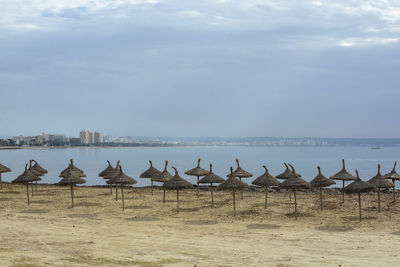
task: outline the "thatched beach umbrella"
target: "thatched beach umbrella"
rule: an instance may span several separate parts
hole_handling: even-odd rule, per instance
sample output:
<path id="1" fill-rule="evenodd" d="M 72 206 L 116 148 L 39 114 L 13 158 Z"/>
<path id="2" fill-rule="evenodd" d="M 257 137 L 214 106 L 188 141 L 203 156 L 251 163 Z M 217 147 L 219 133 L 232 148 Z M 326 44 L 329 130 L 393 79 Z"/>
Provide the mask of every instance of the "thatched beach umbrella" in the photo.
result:
<path id="1" fill-rule="evenodd" d="M 117 176 L 120 172 L 120 160 L 118 160 L 116 166 L 117 167 L 113 169 L 115 170 L 112 170 L 103 178 L 108 180 L 105 182 L 110 185 L 110 191 L 112 195 L 112 187 L 114 183 L 113 182 L 113 178 Z M 118 201 L 118 187 L 116 184 L 115 188 L 116 196 L 115 200 Z"/>
<path id="2" fill-rule="evenodd" d="M 289 168 L 289 167 L 287 163 L 283 163 L 285 166 L 286 167 L 285 171 L 280 174 L 274 177 L 281 180 L 285 180 L 292 176 L 292 172 Z M 292 193 L 290 190 L 289 195 L 289 199 L 291 202 L 292 198 Z M 295 174 L 299 177 L 301 177 L 301 175 L 297 173 Z"/>
<path id="3" fill-rule="evenodd" d="M 115 168 L 111 166 L 111 164 L 109 160 L 107 160 L 108 165 L 103 171 L 98 174 L 98 176 L 103 178 L 106 179 L 111 179 L 110 176 L 112 177 L 114 174 L 117 167 L 118 168 L 120 162 L 118 159 L 117 163 L 116 168 Z M 112 184 L 110 184 L 110 192 L 112 195 Z"/>
<path id="4" fill-rule="evenodd" d="M 233 171 L 233 175 L 236 177 L 238 177 L 241 182 L 242 178 L 249 178 L 253 176 L 254 175 L 244 170 L 240 167 L 239 159 L 236 158 L 237 167 L 235 171 Z M 241 199 L 243 199 L 243 193 L 241 190 Z M 230 177 L 231 174 L 228 174 L 227 177 Z"/>
<path id="5" fill-rule="evenodd" d="M 207 175 L 200 180 L 199 183 L 208 184 L 209 182 L 210 186 L 211 196 L 212 203 L 211 201 L 213 207 L 214 206 L 213 195 L 213 182 L 214 184 L 219 183 L 217 184 L 224 182 L 224 179 L 217 175 L 213 173 L 212 168 L 212 164 L 210 164 L 210 170 Z"/>
<path id="6" fill-rule="evenodd" d="M 29 169 L 32 173 L 38 177 L 43 176 L 48 173 L 48 171 L 42 167 L 37 163 L 37 161 L 32 159 L 32 160 L 29 161 L 30 165 Z M 37 181 L 35 181 L 35 188 L 37 191 Z M 36 163 L 32 166 L 32 162 Z"/>
<path id="7" fill-rule="evenodd" d="M 122 206 L 123 210 L 125 209 L 124 206 L 124 193 L 123 188 L 124 190 L 124 185 L 129 185 L 136 184 L 137 182 L 136 180 L 126 175 L 123 171 L 121 166 L 119 166 L 119 174 L 112 178 L 112 183 L 116 184 L 116 186 L 120 185 L 121 187 L 122 202 Z"/>
<path id="8" fill-rule="evenodd" d="M 176 190 L 177 198 L 177 213 L 179 213 L 179 189 L 188 189 L 193 187 L 193 185 L 192 184 L 181 177 L 180 177 L 176 168 L 175 167 L 171 167 L 175 170 L 175 175 L 169 180 L 164 183 L 163 186 L 164 189 Z"/>
<path id="9" fill-rule="evenodd" d="M 393 190 L 393 199 L 394 205 L 396 200 L 395 195 L 395 182 L 396 180 L 400 180 L 400 173 L 399 175 L 396 171 L 396 168 L 397 162 L 395 162 L 393 168 L 391 172 L 384 175 L 385 178 L 387 179 L 391 179 L 394 185 Z"/>
<path id="10" fill-rule="evenodd" d="M 27 201 L 28 205 L 30 205 L 29 192 L 29 183 L 31 183 L 36 180 L 34 179 L 36 178 L 34 174 L 28 170 L 28 163 L 27 165 L 26 163 L 24 172 L 16 178 L 16 179 L 11 182 L 13 183 L 17 183 L 26 184 L 27 196 Z"/>
<path id="11" fill-rule="evenodd" d="M 74 186 L 77 184 L 81 184 L 86 183 L 86 181 L 80 177 L 76 176 L 76 174 L 77 172 L 72 169 L 68 169 L 70 170 L 64 171 L 62 175 L 58 176 L 64 178 L 62 179 L 56 184 L 62 186 L 68 185 L 70 186 L 71 194 L 72 208 L 74 208 Z"/>
<path id="12" fill-rule="evenodd" d="M 11 169 L 5 166 L 0 163 L 0 189 L 2 189 L 2 179 L 1 177 L 2 173 L 9 172 L 11 172 Z"/>
<path id="13" fill-rule="evenodd" d="M 310 183 L 311 187 L 318 188 L 319 188 L 320 202 L 320 209 L 323 210 L 322 199 L 322 189 L 323 187 L 327 187 L 331 185 L 336 184 L 335 182 L 329 179 L 322 174 L 321 171 L 320 167 L 318 165 L 317 170 L 318 168 L 318 174 Z"/>
<path id="14" fill-rule="evenodd" d="M 341 180 L 342 182 L 342 203 L 344 203 L 344 195 L 345 181 L 352 181 L 356 179 L 356 177 L 355 177 L 348 172 L 347 171 L 345 165 L 345 161 L 346 160 L 342 159 L 342 168 L 339 172 L 329 178 L 332 180 Z"/>
<path id="15" fill-rule="evenodd" d="M 359 217 L 360 223 L 362 218 L 361 213 L 361 199 L 360 194 L 362 193 L 374 191 L 376 188 L 375 186 L 367 182 L 361 180 L 359 176 L 358 170 L 357 169 L 355 170 L 357 178 L 350 184 L 344 188 L 344 192 L 349 193 L 356 193 L 358 194 L 359 206 Z"/>
<path id="16" fill-rule="evenodd" d="M 174 177 L 167 171 L 168 161 L 169 160 L 166 160 L 164 170 L 160 173 L 151 178 L 151 181 L 156 182 L 164 183 L 168 181 Z M 165 203 L 165 189 L 163 186 L 163 203 Z"/>
<path id="17" fill-rule="evenodd" d="M 267 207 L 268 186 L 279 186 L 280 184 L 280 183 L 276 178 L 269 174 L 267 167 L 265 165 L 261 166 L 265 169 L 265 173 L 260 176 L 253 181 L 252 184 L 255 185 L 262 187 L 265 187 L 265 206 L 264 204 L 265 210 Z"/>
<path id="18" fill-rule="evenodd" d="M 236 216 L 236 205 L 235 198 L 236 190 L 241 190 L 249 187 L 249 185 L 236 178 L 233 173 L 233 167 L 230 167 L 231 173 L 228 179 L 221 183 L 217 188 L 219 190 L 232 190 L 233 200 L 233 204 L 234 216 Z"/>
<path id="19" fill-rule="evenodd" d="M 292 170 L 291 174 L 286 180 L 281 183 L 280 187 L 288 189 L 290 189 L 293 191 L 295 202 L 295 216 L 297 220 L 297 205 L 296 190 L 301 189 L 306 189 L 310 188 L 310 185 L 300 177 L 298 175 L 295 171 L 294 167 L 293 166 L 289 164 Z"/>
<path id="20" fill-rule="evenodd" d="M 209 172 L 206 170 L 200 167 L 200 163 L 201 159 L 199 157 L 198 162 L 196 167 L 185 172 L 186 175 L 195 176 L 197 176 L 197 196 L 199 199 L 199 180 L 201 176 L 204 176 L 208 174 Z"/>
<path id="21" fill-rule="evenodd" d="M 64 177 L 67 173 L 71 172 L 74 176 L 82 178 L 82 177 L 86 177 L 86 174 L 80 169 L 74 165 L 74 160 L 72 159 L 70 159 L 70 163 L 69 166 L 60 173 L 59 177 Z"/>
<path id="22" fill-rule="evenodd" d="M 394 188 L 394 183 L 393 183 L 389 181 L 381 175 L 381 170 L 380 172 L 381 167 L 379 163 L 378 166 L 378 171 L 377 175 L 371 178 L 368 182 L 378 188 L 378 212 L 380 212 L 380 192 L 381 188 Z"/>
<path id="23" fill-rule="evenodd" d="M 161 171 L 160 171 L 154 167 L 153 167 L 151 159 L 150 161 L 149 159 L 150 167 L 140 175 L 140 178 L 145 178 L 150 179 L 157 175 L 161 173 Z M 152 179 L 151 182 L 151 192 L 153 196 L 153 191 L 154 187 L 153 185 L 154 181 Z"/>

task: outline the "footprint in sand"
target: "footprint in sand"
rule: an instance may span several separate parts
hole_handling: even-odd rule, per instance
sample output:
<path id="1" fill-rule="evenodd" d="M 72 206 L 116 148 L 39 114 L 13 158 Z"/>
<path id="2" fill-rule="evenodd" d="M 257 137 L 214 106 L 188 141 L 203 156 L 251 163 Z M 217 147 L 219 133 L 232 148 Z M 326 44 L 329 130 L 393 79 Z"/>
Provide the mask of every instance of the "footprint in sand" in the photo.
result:
<path id="1" fill-rule="evenodd" d="M 190 221 L 184 221 L 184 224 L 187 225 L 194 225 L 198 226 L 203 225 L 214 225 L 218 223 L 217 221 L 213 220 L 192 220 Z"/>
<path id="2" fill-rule="evenodd" d="M 277 229 L 281 227 L 279 225 L 269 224 L 250 224 L 246 226 L 248 227 L 246 228 L 251 229 L 258 229 L 256 230 L 265 229 Z"/>
<path id="3" fill-rule="evenodd" d="M 337 226 L 327 225 L 325 226 L 321 226 L 314 228 L 317 230 L 329 232 L 342 232 L 353 231 L 354 229 L 352 227 L 339 225 Z"/>
<path id="4" fill-rule="evenodd" d="M 126 218 L 125 220 L 132 221 L 143 222 L 158 221 L 161 219 L 157 217 L 147 216 L 140 216 L 142 217 L 138 217 Z"/>

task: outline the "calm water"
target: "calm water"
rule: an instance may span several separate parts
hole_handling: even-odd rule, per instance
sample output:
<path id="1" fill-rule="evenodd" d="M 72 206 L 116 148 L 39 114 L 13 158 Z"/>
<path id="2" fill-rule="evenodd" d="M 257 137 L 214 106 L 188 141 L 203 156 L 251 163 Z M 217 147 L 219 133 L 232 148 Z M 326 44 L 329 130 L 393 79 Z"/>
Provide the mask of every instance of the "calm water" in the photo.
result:
<path id="1" fill-rule="evenodd" d="M 120 159 L 125 173 L 138 180 L 137 186 L 145 186 L 150 184 L 149 179 L 140 179 L 139 175 L 149 167 L 148 159 L 152 160 L 155 167 L 163 170 L 165 158 L 170 161 L 169 170 L 172 175 L 173 173 L 171 166 L 177 167 L 181 176 L 194 183 L 197 178 L 185 176 L 183 172 L 196 166 L 198 157 L 202 158 L 201 166 L 207 170 L 212 162 L 214 173 L 224 177 L 228 174 L 230 165 L 236 167 L 235 158 L 239 158 L 243 169 L 253 173 L 254 177 L 244 180 L 250 182 L 263 173 L 262 164 L 266 165 L 272 175 L 276 175 L 284 171 L 283 162 L 288 162 L 294 165 L 297 172 L 301 174 L 305 180 L 310 181 L 317 173 L 317 165 L 321 166 L 324 176 L 330 176 L 341 169 L 341 159 L 345 157 L 347 169 L 353 173 L 356 167 L 359 171 L 362 179 L 368 179 L 376 174 L 377 162 L 381 163 L 384 174 L 391 170 L 395 160 L 400 160 L 400 147 L 387 147 L 376 150 L 366 147 L 167 147 L 141 147 L 127 148 L 83 148 L 49 149 L 0 150 L 0 163 L 12 168 L 12 172 L 2 174 L 3 180 L 10 181 L 14 179 L 23 172 L 25 163 L 31 159 L 35 159 L 50 172 L 42 178 L 44 183 L 55 183 L 59 180 L 58 176 L 61 170 L 67 167 L 70 158 L 74 158 L 76 166 L 82 169 L 87 175 L 87 185 L 105 185 L 104 180 L 96 175 L 107 166 L 106 160 L 109 159 L 115 166 L 116 160 Z"/>

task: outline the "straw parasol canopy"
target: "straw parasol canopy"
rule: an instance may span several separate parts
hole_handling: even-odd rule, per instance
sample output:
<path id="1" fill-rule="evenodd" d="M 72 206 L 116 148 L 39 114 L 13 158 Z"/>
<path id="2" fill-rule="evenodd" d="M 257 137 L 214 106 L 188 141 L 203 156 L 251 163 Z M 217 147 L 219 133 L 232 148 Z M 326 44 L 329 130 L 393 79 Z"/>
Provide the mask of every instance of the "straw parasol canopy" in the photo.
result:
<path id="1" fill-rule="evenodd" d="M 269 174 L 267 167 L 265 165 L 261 166 L 265 169 L 265 173 L 260 176 L 253 181 L 252 184 L 255 185 L 262 187 L 265 187 L 265 210 L 267 207 L 267 201 L 268 187 L 271 186 L 279 186 L 280 184 L 280 183 L 276 178 Z"/>
<path id="2" fill-rule="evenodd" d="M 43 176 L 48 173 L 48 171 L 42 167 L 37 163 L 37 161 L 32 159 L 32 160 L 29 161 L 29 169 L 32 173 L 38 177 L 41 176 Z M 35 186 L 37 191 L 37 181 L 35 181 Z M 32 162 L 36 163 L 32 166 Z"/>
<path id="3" fill-rule="evenodd" d="M 119 172 L 120 160 L 118 160 L 115 168 L 110 169 L 104 174 L 103 178 L 107 180 L 106 183 L 110 185 L 110 193 L 112 196 L 112 186 L 113 184 L 111 180 L 114 177 L 119 174 Z M 116 202 L 118 199 L 118 188 L 116 185 Z"/>
<path id="4" fill-rule="evenodd" d="M 235 194 L 236 190 L 241 190 L 249 187 L 249 185 L 236 178 L 236 176 L 234 176 L 233 167 L 230 167 L 231 173 L 228 179 L 221 183 L 217 188 L 219 190 L 232 190 L 233 200 L 233 204 L 234 216 L 236 216 L 236 209 Z"/>
<path id="5" fill-rule="evenodd" d="M 207 175 L 200 180 L 199 183 L 208 184 L 209 182 L 210 186 L 211 196 L 211 200 L 212 206 L 214 206 L 213 195 L 213 183 L 219 183 L 217 184 L 224 182 L 224 179 L 217 175 L 213 173 L 212 168 L 212 164 L 210 164 L 210 170 Z"/>
<path id="6" fill-rule="evenodd" d="M 330 179 L 335 180 L 341 180 L 342 182 L 342 204 L 344 201 L 344 195 L 345 181 L 351 181 L 357 179 L 353 175 L 348 172 L 347 171 L 345 165 L 345 161 L 346 160 L 342 159 L 342 168 L 339 172 L 334 175 L 330 177 Z"/>
<path id="7" fill-rule="evenodd" d="M 385 178 L 387 179 L 391 179 L 394 185 L 393 190 L 393 202 L 395 203 L 396 198 L 395 197 L 395 182 L 396 180 L 400 180 L 400 173 L 399 175 L 396 171 L 396 168 L 397 162 L 395 162 L 393 167 L 392 171 L 384 175 Z"/>
<path id="8" fill-rule="evenodd" d="M 119 166 L 119 173 L 111 179 L 112 183 L 116 184 L 117 186 L 119 185 L 121 186 L 122 202 L 122 206 L 123 210 L 125 209 L 124 206 L 124 190 L 123 192 L 124 185 L 129 185 L 136 184 L 137 182 L 137 181 L 124 173 L 121 166 Z"/>
<path id="9" fill-rule="evenodd" d="M 188 189 L 193 187 L 193 185 L 192 184 L 181 177 L 179 176 L 178 171 L 175 167 L 171 167 L 175 170 L 175 175 L 169 180 L 163 184 L 163 188 L 165 189 L 176 190 L 177 196 L 177 213 L 179 213 L 179 189 Z"/>
<path id="10" fill-rule="evenodd" d="M 1 174 L 7 172 L 11 172 L 11 168 L 10 170 L 9 168 L 5 166 L 0 163 L 0 189 L 2 189 L 2 183 Z"/>
<path id="11" fill-rule="evenodd" d="M 60 173 L 59 177 L 63 177 L 70 171 L 74 176 L 81 177 L 86 177 L 86 174 L 80 169 L 74 165 L 74 163 L 73 159 L 70 159 L 70 163 L 69 166 Z"/>
<path id="12" fill-rule="evenodd" d="M 173 176 L 167 171 L 168 161 L 169 160 L 166 160 L 164 170 L 160 173 L 151 178 L 151 181 L 156 182 L 164 183 L 170 180 Z M 163 188 L 163 203 L 165 203 L 165 188 Z"/>
<path id="13" fill-rule="evenodd" d="M 71 193 L 72 209 L 74 206 L 74 186 L 77 184 L 82 184 L 86 183 L 86 181 L 80 177 L 76 176 L 77 173 L 76 170 L 72 169 L 69 169 L 64 172 L 63 173 L 62 179 L 56 184 L 62 186 L 69 185 L 70 187 Z"/>
<path id="14" fill-rule="evenodd" d="M 344 192 L 349 193 L 356 193 L 358 194 L 359 206 L 359 217 L 361 223 L 361 200 L 360 193 L 370 192 L 376 190 L 376 187 L 373 185 L 367 182 L 361 180 L 359 176 L 358 170 L 357 169 L 355 170 L 357 178 L 350 184 L 344 188 Z"/>
<path id="15" fill-rule="evenodd" d="M 322 187 L 327 187 L 331 185 L 336 184 L 333 180 L 331 180 L 324 176 L 321 172 L 320 166 L 317 167 L 318 171 L 318 175 L 310 182 L 311 187 L 318 188 L 319 188 L 320 194 L 320 206 L 321 210 L 323 210 L 322 199 Z"/>
<path id="16" fill-rule="evenodd" d="M 206 170 L 200 167 L 200 163 L 201 159 L 199 157 L 198 162 L 196 167 L 185 172 L 186 175 L 195 176 L 197 176 L 197 197 L 199 197 L 199 180 L 201 176 L 204 176 L 208 174 L 209 172 Z"/>
<path id="17" fill-rule="evenodd" d="M 108 165 L 103 171 L 98 174 L 99 177 L 103 177 L 103 178 L 109 174 L 111 172 L 115 170 L 115 168 L 111 166 L 111 164 L 109 160 L 107 160 Z"/>
<path id="18" fill-rule="evenodd" d="M 150 179 L 157 175 L 161 173 L 161 171 L 160 171 L 154 167 L 153 167 L 151 159 L 150 161 L 149 159 L 150 167 L 140 175 L 140 178 L 146 178 Z M 151 192 L 153 196 L 153 182 L 155 181 L 151 180 Z"/>
<path id="19" fill-rule="evenodd" d="M 281 183 L 280 187 L 288 189 L 290 189 L 293 191 L 295 202 L 295 216 L 297 220 L 297 205 L 296 190 L 301 189 L 306 189 L 310 188 L 310 185 L 300 177 L 298 175 L 295 170 L 293 166 L 289 164 L 289 165 L 291 168 L 292 169 L 291 174 L 286 180 Z"/>
<path id="20" fill-rule="evenodd" d="M 241 182 L 242 177 L 243 178 L 249 178 L 253 176 L 254 175 L 244 170 L 240 167 L 239 159 L 237 157 L 236 159 L 237 167 L 235 171 L 233 171 L 233 175 L 236 177 L 238 177 Z M 239 192 L 241 193 L 241 199 L 243 199 L 243 192 Z M 230 177 L 231 173 L 226 175 L 228 177 Z"/>
<path id="21" fill-rule="evenodd" d="M 284 164 L 286 168 L 284 172 L 276 176 L 274 176 L 278 179 L 285 180 L 292 176 L 292 172 L 289 168 L 288 164 L 286 163 L 282 163 Z M 289 195 L 289 199 L 291 202 L 292 198 L 292 192 L 290 192 Z M 299 177 L 301 177 L 301 175 L 297 173 L 295 174 Z"/>
<path id="22" fill-rule="evenodd" d="M 381 167 L 379 163 L 378 166 L 378 171 L 377 175 L 371 178 L 368 182 L 378 188 L 378 212 L 380 212 L 380 192 L 381 188 L 394 188 L 394 183 L 391 182 L 385 178 L 381 174 Z"/>
<path id="23" fill-rule="evenodd" d="M 28 205 L 30 205 L 29 192 L 29 183 L 31 183 L 37 179 L 39 177 L 36 177 L 33 173 L 28 170 L 28 163 L 27 165 L 26 163 L 24 172 L 11 182 L 14 183 L 26 184 L 27 192 L 27 201 Z"/>

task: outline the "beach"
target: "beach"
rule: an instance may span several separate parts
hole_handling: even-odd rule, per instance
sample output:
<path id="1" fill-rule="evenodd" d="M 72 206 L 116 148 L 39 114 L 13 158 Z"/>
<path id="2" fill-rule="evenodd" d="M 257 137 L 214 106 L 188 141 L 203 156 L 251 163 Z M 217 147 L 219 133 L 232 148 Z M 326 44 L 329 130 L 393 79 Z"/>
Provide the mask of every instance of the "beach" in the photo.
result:
<path id="1" fill-rule="evenodd" d="M 397 265 L 399 261 L 398 244 L 400 240 L 400 207 L 394 209 L 391 194 L 382 194 L 381 214 L 377 213 L 376 194 L 362 195 L 363 221 L 358 222 L 358 201 L 356 195 L 346 195 L 344 205 L 340 201 L 340 194 L 324 194 L 324 211 L 320 210 L 318 193 L 297 193 L 299 216 L 297 221 L 294 216 L 294 201 L 290 202 L 287 192 L 269 192 L 268 207 L 264 209 L 264 192 L 244 192 L 244 199 L 237 198 L 237 216 L 233 217 L 231 192 L 214 192 L 215 208 L 211 207 L 209 190 L 201 190 L 198 199 L 195 190 L 180 191 L 180 213 L 176 214 L 176 191 L 167 191 L 166 204 L 162 204 L 162 190 L 156 189 L 152 196 L 149 188 L 128 188 L 124 189 L 126 210 L 122 211 L 121 200 L 116 201 L 109 188 L 95 187 L 77 187 L 75 191 L 75 207 L 71 208 L 70 189 L 66 187 L 39 185 L 29 207 L 26 203 L 26 186 L 6 184 L 0 192 L 0 266 L 42 266 L 46 265 L 79 266 L 101 265 L 106 266 L 124 265 L 135 266 L 323 266 L 356 266 L 377 265 L 382 266 Z"/>

